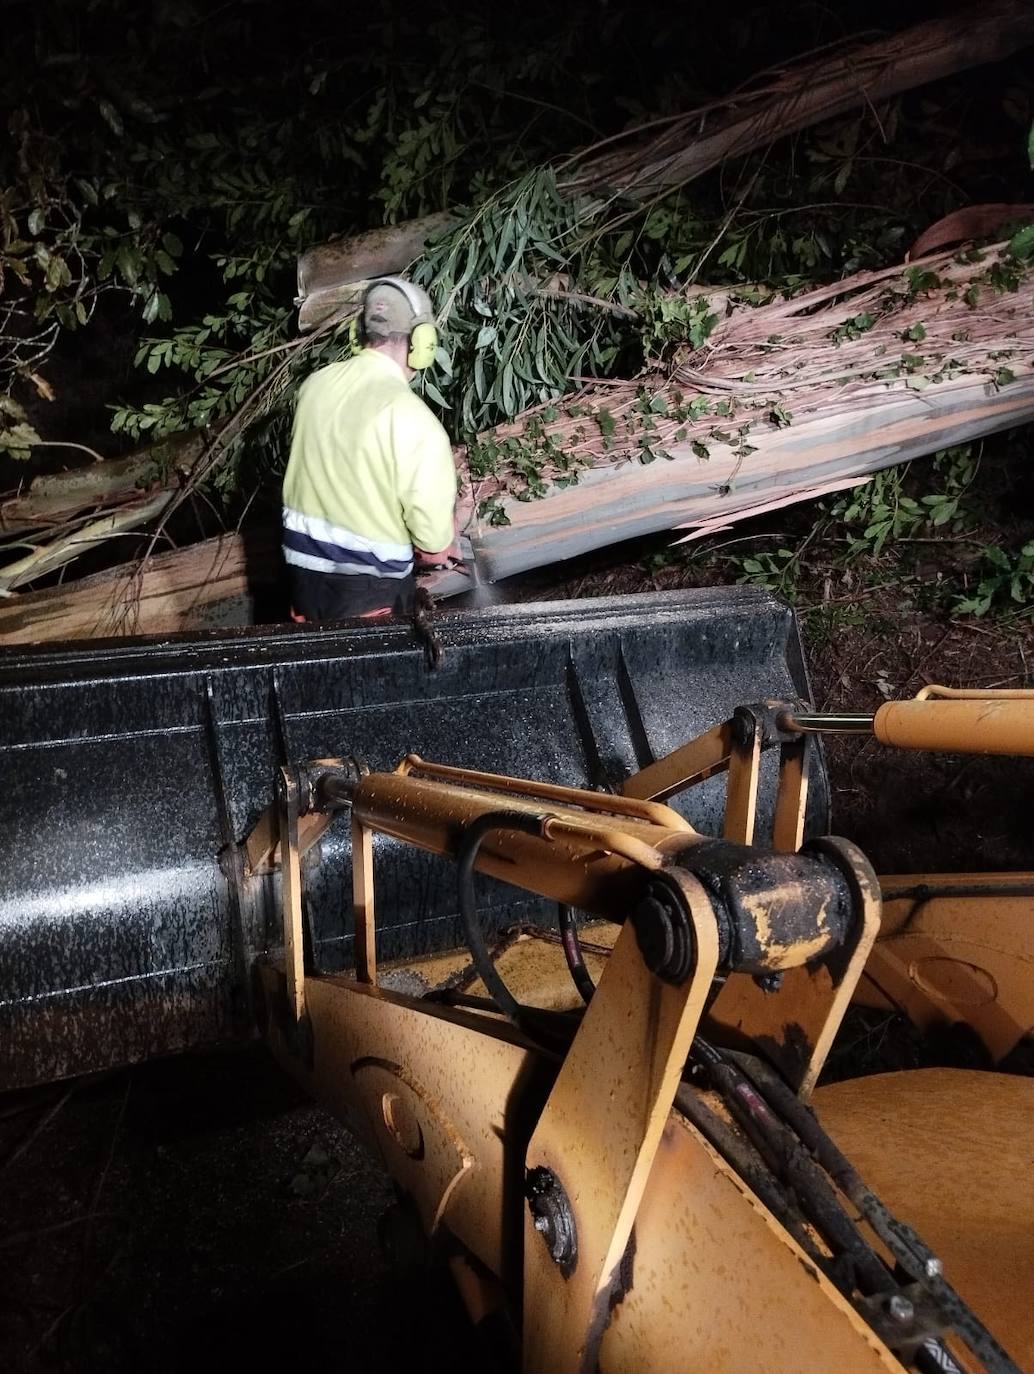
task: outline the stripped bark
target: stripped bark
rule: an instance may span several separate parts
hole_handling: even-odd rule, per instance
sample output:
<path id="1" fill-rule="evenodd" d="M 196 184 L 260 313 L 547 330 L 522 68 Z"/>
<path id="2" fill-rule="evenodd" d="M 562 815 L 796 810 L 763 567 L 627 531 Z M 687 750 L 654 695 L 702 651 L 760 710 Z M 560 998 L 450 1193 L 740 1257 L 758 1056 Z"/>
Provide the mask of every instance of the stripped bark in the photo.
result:
<path id="1" fill-rule="evenodd" d="M 467 529 L 484 578 L 498 579 L 640 535 L 673 528 L 708 528 L 798 500 L 889 466 L 1034 419 L 1034 265 L 1013 259 L 1004 244 L 973 254 L 932 256 L 917 263 L 870 272 L 760 307 L 740 306 L 720 322 L 702 348 L 685 351 L 668 372 L 625 382 L 597 383 L 544 409 L 485 435 L 475 462 L 494 457 L 495 471 L 471 484 L 482 520 L 473 519 Z M 540 499 L 530 499 L 529 467 L 540 483 L 561 480 Z"/>
<path id="2" fill-rule="evenodd" d="M 787 504 L 808 499 L 816 488 L 849 483 L 855 478 L 1034 420 L 1034 367 L 1026 366 L 1009 386 L 997 391 L 984 377 L 961 377 L 921 393 L 870 386 L 849 409 L 832 404 L 793 424 L 755 437 L 756 451 L 743 461 L 728 447 L 714 450 L 705 462 L 686 444 L 669 446 L 670 459 L 597 469 L 583 474 L 578 484 L 533 502 L 505 504 L 510 525 L 474 527 L 468 531 L 482 578 L 494 581 L 645 534 L 747 518 L 769 501 Z M 457 579 L 439 586 L 440 596 L 468 589 Z"/>
<path id="3" fill-rule="evenodd" d="M 731 158 L 742 156 L 787 135 L 866 104 L 875 106 L 904 92 L 967 69 L 1006 58 L 1034 42 L 1034 6 L 1023 0 L 993 0 L 977 9 L 969 7 L 872 43 L 846 45 L 829 54 L 796 64 L 779 75 L 679 117 L 653 125 L 648 137 L 636 130 L 585 149 L 557 166 L 560 192 L 573 197 L 615 195 L 641 203 L 683 185 Z M 299 328 L 305 332 L 333 312 L 335 290 L 368 277 L 402 271 L 418 257 L 428 237 L 457 221 L 447 212 L 315 247 L 304 252 L 298 263 Z"/>

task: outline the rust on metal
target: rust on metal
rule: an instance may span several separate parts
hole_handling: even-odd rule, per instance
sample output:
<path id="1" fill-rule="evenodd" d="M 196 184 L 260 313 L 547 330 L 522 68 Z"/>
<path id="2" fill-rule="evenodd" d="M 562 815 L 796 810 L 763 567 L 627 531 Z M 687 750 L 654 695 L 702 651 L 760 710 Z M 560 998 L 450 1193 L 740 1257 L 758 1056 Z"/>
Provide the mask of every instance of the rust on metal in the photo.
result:
<path id="1" fill-rule="evenodd" d="M 819 961 L 802 960 L 782 973 L 778 985 L 761 984 L 742 974 L 733 974 L 726 981 L 708 1012 L 708 1023 L 738 1043 L 761 1044 L 789 1082 L 806 1099 L 812 1091 L 858 984 L 880 929 L 880 901 L 878 880 L 861 851 L 847 841 L 828 839 L 822 843 L 827 853 L 835 853 L 853 888 L 855 920 L 837 949 Z"/>

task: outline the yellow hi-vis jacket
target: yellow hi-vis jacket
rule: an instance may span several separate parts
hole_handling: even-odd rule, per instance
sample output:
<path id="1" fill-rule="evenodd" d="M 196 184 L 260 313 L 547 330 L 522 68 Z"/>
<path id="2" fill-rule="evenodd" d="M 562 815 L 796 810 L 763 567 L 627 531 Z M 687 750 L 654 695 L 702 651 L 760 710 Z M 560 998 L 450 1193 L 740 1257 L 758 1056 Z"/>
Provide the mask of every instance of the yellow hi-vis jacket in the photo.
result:
<path id="1" fill-rule="evenodd" d="M 367 348 L 353 358 L 317 370 L 300 388 L 283 491 L 283 552 L 287 563 L 319 572 L 402 579 L 412 571 L 414 546 L 435 553 L 451 545 L 457 481 L 448 435 L 426 405 L 410 389 L 402 369 L 385 353 Z"/>

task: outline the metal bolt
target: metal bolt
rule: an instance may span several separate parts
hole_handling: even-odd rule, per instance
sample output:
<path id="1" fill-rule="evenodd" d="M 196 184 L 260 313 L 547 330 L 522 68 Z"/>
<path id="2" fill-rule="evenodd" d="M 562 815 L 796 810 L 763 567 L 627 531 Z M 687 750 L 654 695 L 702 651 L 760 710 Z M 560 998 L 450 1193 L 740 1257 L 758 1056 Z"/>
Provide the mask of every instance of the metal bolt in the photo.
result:
<path id="1" fill-rule="evenodd" d="M 566 1193 L 556 1175 L 548 1168 L 538 1167 L 530 1170 L 527 1176 L 525 1190 L 535 1229 L 542 1237 L 552 1258 L 566 1278 L 573 1272 L 577 1258 L 577 1240 L 574 1216 Z"/>
<path id="2" fill-rule="evenodd" d="M 653 881 L 631 914 L 640 951 L 648 969 L 669 981 L 680 985 L 692 972 L 694 953 L 688 919 L 680 895 L 666 883 Z"/>
<path id="3" fill-rule="evenodd" d="M 894 1294 L 889 1299 L 886 1306 L 887 1312 L 894 1321 L 904 1324 L 912 1322 L 915 1315 L 914 1305 L 908 1298 L 900 1294 Z"/>
<path id="4" fill-rule="evenodd" d="M 938 1257 L 930 1255 L 926 1260 L 924 1266 L 925 1277 L 932 1278 L 940 1276 L 943 1272 L 943 1263 Z"/>

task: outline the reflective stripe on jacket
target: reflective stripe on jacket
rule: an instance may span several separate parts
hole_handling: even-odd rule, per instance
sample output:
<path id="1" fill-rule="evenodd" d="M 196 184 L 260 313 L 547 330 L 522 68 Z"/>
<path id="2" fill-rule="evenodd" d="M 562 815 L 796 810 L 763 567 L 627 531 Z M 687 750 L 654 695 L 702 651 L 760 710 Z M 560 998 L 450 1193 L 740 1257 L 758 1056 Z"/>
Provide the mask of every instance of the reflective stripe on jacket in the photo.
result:
<path id="1" fill-rule="evenodd" d="M 283 492 L 283 546 L 286 562 L 320 572 L 405 578 L 412 569 L 413 545 L 434 553 L 452 543 L 456 474 L 447 434 L 425 404 L 412 392 L 400 367 L 384 353 L 368 348 L 352 359 L 325 367 L 309 377 L 300 389 Z"/>

